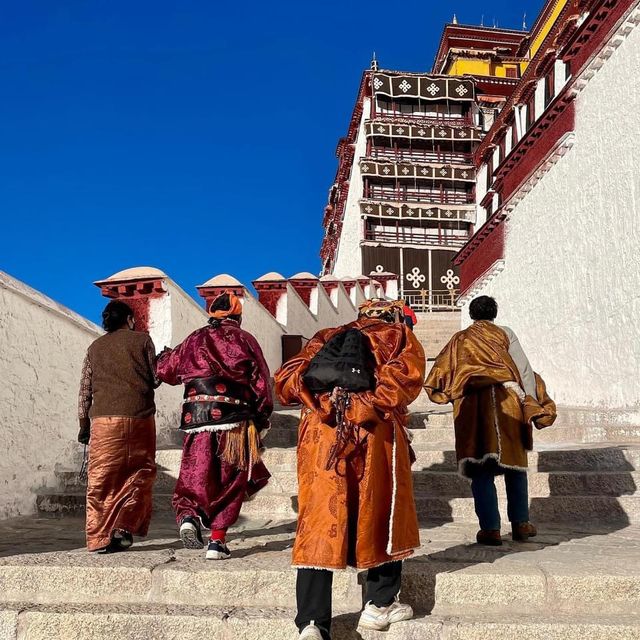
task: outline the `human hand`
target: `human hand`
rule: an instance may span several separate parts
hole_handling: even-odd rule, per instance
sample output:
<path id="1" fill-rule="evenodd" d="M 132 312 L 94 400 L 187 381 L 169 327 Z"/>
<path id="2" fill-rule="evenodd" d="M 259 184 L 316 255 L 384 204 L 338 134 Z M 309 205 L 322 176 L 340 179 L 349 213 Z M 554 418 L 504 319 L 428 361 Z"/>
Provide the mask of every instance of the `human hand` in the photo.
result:
<path id="1" fill-rule="evenodd" d="M 89 444 L 90 438 L 90 419 L 80 419 L 80 426 L 78 436 L 77 438 L 79 443 L 86 445 Z"/>

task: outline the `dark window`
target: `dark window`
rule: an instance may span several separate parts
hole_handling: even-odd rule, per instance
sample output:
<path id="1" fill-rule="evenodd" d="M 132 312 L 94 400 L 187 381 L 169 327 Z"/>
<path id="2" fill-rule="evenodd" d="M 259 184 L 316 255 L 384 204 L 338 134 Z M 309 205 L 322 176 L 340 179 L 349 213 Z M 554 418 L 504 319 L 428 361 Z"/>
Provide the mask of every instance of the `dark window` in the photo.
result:
<path id="1" fill-rule="evenodd" d="M 512 150 L 516 146 L 518 142 L 517 129 L 517 125 L 515 120 L 514 118 L 514 122 L 512 124 L 512 130 L 511 128 L 512 134 Z"/>
<path id="2" fill-rule="evenodd" d="M 526 117 L 527 127 L 527 131 L 530 129 L 535 121 L 535 90 L 532 95 L 527 104 L 527 113 Z"/>
<path id="3" fill-rule="evenodd" d="M 492 153 L 487 163 L 487 177 L 486 190 L 489 191 L 493 182 L 493 155 Z"/>
<path id="4" fill-rule="evenodd" d="M 492 215 L 493 213 L 493 198 L 491 198 L 491 199 L 487 206 L 486 211 L 486 216 L 488 220 Z"/>
<path id="5" fill-rule="evenodd" d="M 555 91 L 554 83 L 555 81 L 555 74 L 553 69 L 545 76 L 545 109 L 553 99 Z"/>
<path id="6" fill-rule="evenodd" d="M 506 77 L 511 78 L 518 78 L 519 76 L 517 67 L 507 67 L 506 70 Z"/>

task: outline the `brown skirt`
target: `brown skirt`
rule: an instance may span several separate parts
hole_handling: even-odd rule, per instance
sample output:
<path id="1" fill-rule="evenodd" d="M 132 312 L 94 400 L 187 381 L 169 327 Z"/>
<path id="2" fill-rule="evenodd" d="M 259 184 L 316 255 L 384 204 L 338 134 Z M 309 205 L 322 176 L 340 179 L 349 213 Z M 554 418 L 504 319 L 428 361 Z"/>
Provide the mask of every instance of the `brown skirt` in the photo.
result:
<path id="1" fill-rule="evenodd" d="M 152 489 L 156 474 L 155 454 L 156 440 L 155 421 L 153 417 L 141 418 L 115 417 L 97 417 L 92 420 L 89 458 L 86 517 L 87 548 L 92 551 L 107 547 L 114 529 L 123 529 L 137 536 L 146 536 L 151 518 L 152 504 Z"/>

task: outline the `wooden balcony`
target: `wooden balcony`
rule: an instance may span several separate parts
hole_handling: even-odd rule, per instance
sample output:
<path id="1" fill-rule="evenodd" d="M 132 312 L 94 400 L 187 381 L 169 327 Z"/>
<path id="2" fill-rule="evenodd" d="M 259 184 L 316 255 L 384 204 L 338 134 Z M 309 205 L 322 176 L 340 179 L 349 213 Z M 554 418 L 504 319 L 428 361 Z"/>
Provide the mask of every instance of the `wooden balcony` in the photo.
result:
<path id="1" fill-rule="evenodd" d="M 413 113 L 405 112 L 398 110 L 393 111 L 389 110 L 375 110 L 370 117 L 374 118 L 381 118 L 406 122 L 413 121 L 431 125 L 476 126 L 472 116 L 470 115 Z"/>
<path id="2" fill-rule="evenodd" d="M 459 164 L 473 165 L 473 153 L 440 151 L 421 149 L 408 149 L 380 147 L 378 148 L 373 147 L 368 151 L 367 156 L 376 159 L 388 159 L 396 161 L 408 161 L 428 163 Z"/>
<path id="3" fill-rule="evenodd" d="M 438 204 L 471 204 L 475 202 L 475 197 L 473 192 L 455 192 L 443 188 L 428 192 L 415 189 L 405 188 L 401 186 L 393 187 L 385 187 L 373 184 L 365 186 L 364 193 L 364 198 L 376 200 Z"/>
<path id="4" fill-rule="evenodd" d="M 365 232 L 365 241 L 388 243 L 389 244 L 405 244 L 438 246 L 455 247 L 463 247 L 469 240 L 469 235 L 451 235 L 440 232 L 436 229 L 402 227 L 391 231 L 385 230 L 367 229 Z"/>
<path id="5" fill-rule="evenodd" d="M 426 290 L 418 291 L 415 293 L 410 293 L 406 291 L 402 294 L 402 298 L 408 303 L 415 312 L 452 311 L 459 310 L 457 306 L 457 301 L 459 297 L 459 292 L 455 289 L 449 290 L 436 290 L 430 291 Z"/>

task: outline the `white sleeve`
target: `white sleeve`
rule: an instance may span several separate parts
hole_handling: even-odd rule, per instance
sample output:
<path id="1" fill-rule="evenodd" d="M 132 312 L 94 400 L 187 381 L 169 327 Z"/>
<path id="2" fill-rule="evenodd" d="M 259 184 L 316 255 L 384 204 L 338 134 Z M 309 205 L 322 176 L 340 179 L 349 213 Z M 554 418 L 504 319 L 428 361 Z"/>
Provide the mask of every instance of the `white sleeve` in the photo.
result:
<path id="1" fill-rule="evenodd" d="M 533 370 L 527 357 L 523 350 L 517 337 L 513 331 L 505 326 L 503 328 L 509 337 L 510 341 L 509 353 L 517 367 L 521 377 L 525 393 L 530 396 L 537 399 L 535 376 Z"/>

